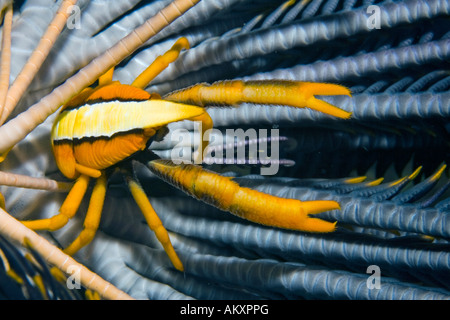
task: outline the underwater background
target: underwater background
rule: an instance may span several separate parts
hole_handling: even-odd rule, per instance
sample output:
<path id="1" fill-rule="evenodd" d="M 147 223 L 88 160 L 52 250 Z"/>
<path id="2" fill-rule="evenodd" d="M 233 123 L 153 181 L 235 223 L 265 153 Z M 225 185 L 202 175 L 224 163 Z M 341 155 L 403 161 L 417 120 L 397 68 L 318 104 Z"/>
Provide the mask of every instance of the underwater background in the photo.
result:
<path id="1" fill-rule="evenodd" d="M 450 117 L 450 2 L 443 0 L 411 0 L 399 1 L 347 0 L 274 1 L 203 0 L 117 66 L 114 79 L 128 84 L 159 55 L 168 50 L 179 37 L 185 36 L 192 45 L 145 90 L 162 94 L 198 83 L 229 79 L 280 79 L 337 83 L 351 88 L 352 97 L 322 97 L 326 101 L 353 113 L 350 120 L 341 120 L 310 110 L 244 104 L 239 108 L 209 109 L 216 129 L 279 129 L 279 172 L 272 176 L 260 175 L 261 164 L 204 165 L 210 169 L 232 177 L 241 185 L 279 196 L 304 200 L 323 199 L 339 201 L 342 210 L 319 214 L 320 218 L 338 222 L 336 231 L 329 234 L 312 234 L 260 226 L 243 220 L 193 199 L 156 178 L 144 167 L 139 168 L 138 174 L 185 267 L 184 274 L 175 270 L 138 209 L 121 178 L 113 177 L 110 182 L 99 231 L 93 242 L 75 255 L 77 260 L 134 298 L 147 299 L 450 299 L 450 205 L 448 172 Z M 82 0 L 77 3 L 80 13 L 78 26 L 64 30 L 15 112 L 22 112 L 171 1 L 107 0 Z M 11 80 L 18 74 L 57 10 L 59 1 L 30 0 L 16 2 L 13 26 Z M 38 177 L 44 176 L 63 181 L 52 156 L 49 133 L 54 119 L 53 115 L 15 147 L 0 166 L 0 170 Z M 8 212 L 20 220 L 49 217 L 57 213 L 65 194 L 0 186 Z M 64 248 L 81 230 L 88 198 L 75 218 L 61 230 L 42 234 Z M 41 298 L 32 294 L 33 288 L 14 291 L 2 273 L 0 277 L 0 298 Z M 159 156 L 168 157 L 176 142 L 166 139 L 149 146 Z M 187 123 L 169 125 L 170 130 L 181 128 L 192 129 Z M 69 295 L 55 294 L 55 298 L 80 298 L 69 290 Z M 0 247 L 4 250 L 10 244 L 1 238 Z M 11 255 L 9 261 L 22 261 L 18 255 Z M 380 278 L 373 279 L 374 272 L 379 272 Z"/>

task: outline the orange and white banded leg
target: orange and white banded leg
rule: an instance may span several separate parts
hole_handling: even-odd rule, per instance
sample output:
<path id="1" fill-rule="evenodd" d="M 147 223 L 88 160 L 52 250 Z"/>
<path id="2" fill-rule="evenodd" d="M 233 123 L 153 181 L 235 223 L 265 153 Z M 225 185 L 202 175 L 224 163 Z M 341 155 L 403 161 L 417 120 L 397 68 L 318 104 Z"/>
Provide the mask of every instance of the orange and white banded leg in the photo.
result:
<path id="1" fill-rule="evenodd" d="M 152 160 L 146 164 L 154 174 L 190 195 L 225 211 L 228 211 L 242 218 L 265 225 L 294 230 L 312 232 L 331 232 L 335 230 L 336 222 L 329 222 L 319 219 L 310 217 L 309 215 L 331 210 L 340 209 L 339 203 L 327 200 L 309 201 L 302 201 L 277 197 L 248 188 L 242 187 L 229 177 L 224 177 L 195 165 L 190 164 L 176 165 L 168 160 Z"/>
<path id="2" fill-rule="evenodd" d="M 316 98 L 315 95 L 344 95 L 351 96 L 350 90 L 343 86 L 335 84 L 325 83 L 302 82 L 285 80 L 263 80 L 249 81 L 232 80 L 228 81 L 219 81 L 212 84 L 203 83 L 199 84 L 167 94 L 163 99 L 201 106 L 234 106 L 243 103 L 250 103 L 270 105 L 282 105 L 300 108 L 305 107 L 327 114 L 337 117 L 346 119 L 350 117 L 351 113 Z"/>
<path id="3" fill-rule="evenodd" d="M 132 195 L 139 207 L 143 214 L 150 229 L 154 232 L 156 237 L 163 247 L 165 251 L 172 263 L 175 268 L 180 271 L 183 271 L 184 269 L 183 265 L 175 251 L 170 240 L 169 235 L 147 197 L 145 192 L 137 181 L 128 175 L 126 178 L 128 185 Z"/>

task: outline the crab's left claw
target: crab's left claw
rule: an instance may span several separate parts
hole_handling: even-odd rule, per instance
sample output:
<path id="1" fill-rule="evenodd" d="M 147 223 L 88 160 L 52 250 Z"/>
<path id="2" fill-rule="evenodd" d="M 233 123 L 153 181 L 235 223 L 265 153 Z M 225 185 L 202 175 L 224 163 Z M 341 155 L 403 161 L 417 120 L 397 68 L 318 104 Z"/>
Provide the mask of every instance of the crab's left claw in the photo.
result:
<path id="1" fill-rule="evenodd" d="M 277 197 L 248 188 L 242 187 L 231 178 L 222 176 L 198 166 L 189 164 L 177 165 L 167 160 L 153 160 L 147 164 L 152 172 L 167 182 L 179 188 L 188 194 L 198 199 L 248 220 L 265 225 L 287 229 L 312 232 L 331 232 L 335 230 L 335 222 L 328 222 L 320 219 L 308 217 L 309 215 L 325 211 L 340 209 L 339 203 L 327 200 L 311 201 L 302 201 Z"/>

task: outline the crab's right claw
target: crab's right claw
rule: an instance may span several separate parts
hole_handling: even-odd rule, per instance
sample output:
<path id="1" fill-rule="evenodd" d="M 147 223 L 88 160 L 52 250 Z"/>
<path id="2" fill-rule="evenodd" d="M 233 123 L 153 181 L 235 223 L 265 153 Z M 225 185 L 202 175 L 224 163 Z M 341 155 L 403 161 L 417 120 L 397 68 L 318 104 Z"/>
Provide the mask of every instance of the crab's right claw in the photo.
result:
<path id="1" fill-rule="evenodd" d="M 295 228 L 301 230 L 313 232 L 332 232 L 335 230 L 337 222 L 329 222 L 321 219 L 308 217 L 311 214 L 316 214 L 327 211 L 336 210 L 340 210 L 340 205 L 336 201 L 320 200 L 313 201 L 304 201 L 299 203 L 303 212 L 303 219 L 300 219 L 299 224 L 299 228 Z"/>
<path id="2" fill-rule="evenodd" d="M 345 87 L 340 85 L 327 83 L 322 83 L 304 82 L 300 84 L 300 92 L 304 100 L 307 107 L 314 110 L 337 117 L 341 118 L 346 119 L 350 118 L 351 113 L 337 107 L 329 103 L 322 100 L 317 99 L 314 95 L 346 95 L 351 97 L 351 93 L 349 89 Z"/>

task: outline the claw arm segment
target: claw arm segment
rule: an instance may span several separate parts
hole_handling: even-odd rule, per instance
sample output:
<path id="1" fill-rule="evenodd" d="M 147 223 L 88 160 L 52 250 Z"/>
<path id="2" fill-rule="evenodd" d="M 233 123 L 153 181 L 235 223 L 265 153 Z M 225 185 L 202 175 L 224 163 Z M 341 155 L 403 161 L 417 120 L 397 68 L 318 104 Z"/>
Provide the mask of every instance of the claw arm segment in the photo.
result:
<path id="1" fill-rule="evenodd" d="M 224 105 L 228 106 L 243 103 L 249 103 L 275 105 L 283 105 L 300 108 L 305 107 L 341 118 L 349 118 L 351 113 L 343 110 L 319 99 L 315 98 L 315 95 L 344 95 L 351 96 L 350 90 L 340 85 L 334 84 L 290 81 L 282 80 L 266 80 L 248 81 L 233 80 L 229 81 L 221 81 L 210 84 L 198 84 L 191 87 L 170 93 L 163 98 L 169 100 L 202 106 Z"/>
<path id="2" fill-rule="evenodd" d="M 185 49 L 189 49 L 190 46 L 188 41 L 184 36 L 175 42 L 171 49 L 161 56 L 158 56 L 150 66 L 145 70 L 133 81 L 132 86 L 144 89 L 151 81 L 165 69 L 167 68 L 169 64 L 175 61 L 178 57 L 181 50 Z"/>
<path id="3" fill-rule="evenodd" d="M 94 237 L 99 225 L 105 197 L 107 185 L 107 179 L 105 173 L 101 173 L 103 174 L 98 178 L 94 187 L 92 193 L 85 219 L 84 224 L 84 228 L 79 235 L 64 251 L 67 254 L 72 256 L 74 254 L 83 247 L 91 242 Z"/>
<path id="4" fill-rule="evenodd" d="M 76 181 L 73 186 L 63 203 L 60 209 L 58 214 L 52 217 L 47 219 L 43 219 L 26 221 L 22 221 L 23 224 L 29 228 L 35 230 L 48 230 L 53 231 L 62 228 L 76 213 L 87 190 L 90 178 L 85 175 L 81 175 Z"/>
<path id="5" fill-rule="evenodd" d="M 205 112 L 206 113 L 201 114 L 201 115 L 188 119 L 192 121 L 197 121 L 201 122 L 201 129 L 200 131 L 201 135 L 198 140 L 199 144 L 198 148 L 194 154 L 194 163 L 197 164 L 202 164 L 203 158 L 203 154 L 205 150 L 208 145 L 209 141 L 210 132 L 213 127 L 213 121 L 209 114 Z"/>
<path id="6" fill-rule="evenodd" d="M 138 182 L 129 176 L 126 177 L 128 185 L 133 197 L 138 205 L 144 216 L 150 229 L 154 232 L 159 242 L 160 242 L 172 263 L 175 268 L 180 271 L 183 271 L 184 269 L 183 265 L 175 251 L 172 245 L 167 231 L 164 227 L 160 219 L 157 214 L 154 210 L 144 191 Z"/>
<path id="7" fill-rule="evenodd" d="M 317 218 L 311 218 L 307 215 L 340 208 L 336 201 L 307 201 L 303 202 L 298 200 L 281 198 L 247 188 L 241 187 L 229 177 L 224 177 L 195 165 L 187 164 L 178 166 L 167 160 L 152 160 L 147 165 L 151 171 L 159 177 L 190 195 L 222 210 L 230 212 L 245 219 L 265 225 L 294 230 L 313 232 L 330 232 L 335 230 L 335 223 L 328 222 Z"/>

